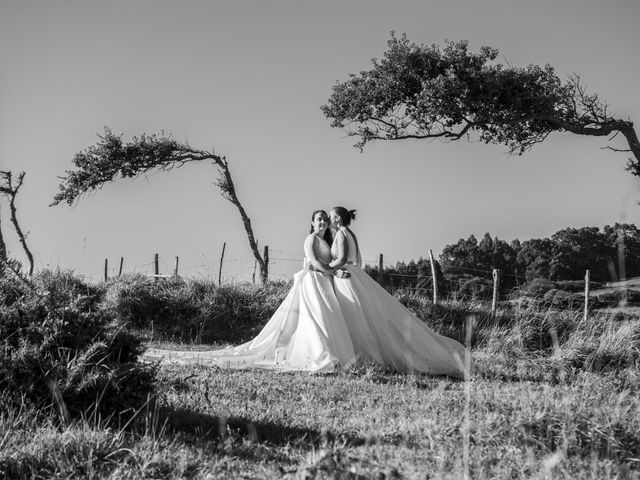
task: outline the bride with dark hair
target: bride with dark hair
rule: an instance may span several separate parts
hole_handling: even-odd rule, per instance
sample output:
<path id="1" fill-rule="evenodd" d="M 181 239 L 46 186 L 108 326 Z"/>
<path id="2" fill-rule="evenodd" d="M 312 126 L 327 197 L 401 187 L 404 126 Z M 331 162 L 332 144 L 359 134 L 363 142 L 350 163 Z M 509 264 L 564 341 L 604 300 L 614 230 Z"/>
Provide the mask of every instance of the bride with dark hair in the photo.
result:
<path id="1" fill-rule="evenodd" d="M 232 368 L 260 368 L 284 371 L 330 372 L 338 368 L 351 365 L 356 360 L 352 341 L 334 291 L 332 281 L 334 274 L 345 275 L 344 270 L 331 268 L 331 235 L 328 216 L 324 210 L 316 210 L 312 216 L 311 232 L 304 241 L 305 268 L 294 275 L 293 286 L 282 303 L 261 331 L 253 340 L 232 348 L 209 351 L 177 351 L 150 349 L 144 354 L 147 359 L 158 359 L 172 363 L 196 363 L 211 364 Z"/>
<path id="2" fill-rule="evenodd" d="M 351 365 L 357 360 L 368 361 L 400 371 L 464 377 L 465 348 L 459 342 L 438 334 L 416 317 L 361 269 L 362 260 L 356 236 L 349 227 L 357 212 L 336 206 L 327 217 L 326 211 L 318 210 L 313 213 L 311 231 L 304 241 L 305 268 L 294 275 L 293 286 L 282 303 L 258 335 L 252 340 L 236 347 L 210 351 L 175 351 L 151 349 L 144 354 L 147 359 L 159 359 L 175 363 L 206 363 L 232 368 L 261 368 L 286 371 L 328 372 Z M 330 220 L 334 233 L 333 240 L 329 229 Z"/>
<path id="3" fill-rule="evenodd" d="M 413 371 L 436 375 L 444 374 L 459 377 L 464 377 L 465 346 L 455 340 L 438 334 L 414 315 L 367 274 L 362 268 L 362 259 L 356 236 L 350 228 L 351 221 L 355 219 L 356 211 L 340 207 L 334 207 L 329 214 L 334 235 L 331 251 L 333 259 L 329 264 L 331 268 L 345 269 L 350 275 L 346 278 L 336 278 L 334 282 L 335 292 L 352 339 L 356 356 L 360 359 L 391 367 L 400 372 Z"/>

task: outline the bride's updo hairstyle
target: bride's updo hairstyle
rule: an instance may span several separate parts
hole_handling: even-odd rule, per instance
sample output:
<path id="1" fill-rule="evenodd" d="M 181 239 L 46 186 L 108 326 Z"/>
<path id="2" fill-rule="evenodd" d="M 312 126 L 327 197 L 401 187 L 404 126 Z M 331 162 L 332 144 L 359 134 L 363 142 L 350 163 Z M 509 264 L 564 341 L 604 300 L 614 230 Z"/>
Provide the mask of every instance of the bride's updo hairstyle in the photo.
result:
<path id="1" fill-rule="evenodd" d="M 339 206 L 333 208 L 333 211 L 340 217 L 341 221 L 344 226 L 349 226 L 351 222 L 356 219 L 356 214 L 357 210 L 348 210 L 343 207 Z"/>
<path id="2" fill-rule="evenodd" d="M 315 216 L 319 213 L 325 214 L 323 215 L 328 218 L 328 213 L 324 210 L 320 209 L 313 212 L 311 219 L 312 224 L 311 225 L 310 232 L 308 233 L 314 233 L 313 220 L 314 222 Z M 323 238 L 328 243 L 326 244 L 331 245 L 333 241 L 333 237 L 330 228 L 326 228 Z"/>

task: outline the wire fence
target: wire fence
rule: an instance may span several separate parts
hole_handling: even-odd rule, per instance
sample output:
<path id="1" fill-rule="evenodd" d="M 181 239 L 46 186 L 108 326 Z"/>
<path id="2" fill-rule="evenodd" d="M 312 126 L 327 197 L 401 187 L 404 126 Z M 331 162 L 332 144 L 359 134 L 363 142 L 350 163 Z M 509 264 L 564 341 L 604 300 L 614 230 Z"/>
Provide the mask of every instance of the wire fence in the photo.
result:
<path id="1" fill-rule="evenodd" d="M 458 278 L 459 284 L 439 278 L 434 283 L 432 271 L 425 271 L 425 263 L 417 273 L 400 273 L 394 270 L 417 267 L 399 261 L 395 262 L 384 261 L 381 253 L 377 259 L 368 258 L 363 262 L 365 270 L 383 286 L 392 293 L 401 290 L 440 299 L 463 299 L 471 297 L 475 300 L 492 301 L 493 307 L 508 300 L 499 283 L 499 277 L 513 278 L 517 283 L 525 284 L 527 280 L 525 276 L 507 272 L 469 267 L 454 266 L 450 271 L 469 273 L 471 280 L 466 287 L 461 283 L 470 279 Z M 226 258 L 223 253 L 219 259 L 214 260 L 203 254 L 197 254 L 197 261 L 185 264 L 181 264 L 178 257 L 153 255 L 151 261 L 127 265 L 123 256 L 109 267 L 109 260 L 105 259 L 103 274 L 105 281 L 129 273 L 140 274 L 158 277 L 167 277 L 176 276 L 207 279 L 227 284 L 247 282 L 260 283 L 260 270 L 257 260 L 251 255 Z M 304 254 L 272 249 L 268 258 L 268 280 L 290 281 L 294 274 L 304 268 Z M 584 282 L 586 299 L 589 295 L 589 281 L 588 277 L 577 282 Z M 621 288 L 626 288 L 634 281 L 630 278 Z M 477 278 L 484 279 L 484 283 L 478 282 Z M 637 286 L 640 290 L 640 280 Z"/>
<path id="2" fill-rule="evenodd" d="M 437 281 L 433 281 L 434 270 L 427 270 L 423 262 L 416 274 L 396 271 L 417 266 L 401 261 L 385 261 L 381 253 L 377 259 L 365 258 L 362 268 L 392 294 L 409 293 L 433 299 L 434 303 L 444 301 L 471 301 L 490 304 L 492 314 L 496 314 L 497 309 L 521 300 L 521 295 L 511 296 L 499 283 L 500 276 L 510 278 L 519 285 L 524 285 L 528 282 L 525 276 L 491 269 L 457 266 L 447 270 L 448 280 L 440 276 L 441 271 L 436 275 Z M 189 263 L 180 263 L 180 257 L 154 254 L 149 256 L 152 260 L 129 264 L 123 256 L 115 262 L 105 259 L 104 269 L 89 271 L 91 277 L 109 280 L 125 274 L 140 274 L 158 278 L 179 277 L 211 281 L 218 284 L 261 283 L 260 270 L 256 257 L 249 255 L 233 257 L 224 256 L 224 246 L 222 255 L 216 259 L 201 253 L 189 257 Z M 550 295 L 544 294 L 544 301 L 566 309 L 583 310 L 586 319 L 593 304 L 598 308 L 616 306 L 637 308 L 640 304 L 640 277 L 627 279 L 614 284 L 594 284 L 595 290 L 592 294 L 588 269 L 585 278 L 571 281 L 575 284 L 569 296 L 564 292 L 547 291 Z M 273 281 L 291 281 L 294 274 L 304 268 L 304 256 L 302 252 L 290 252 L 272 249 L 268 258 L 268 280 Z M 457 285 L 451 278 L 451 271 L 469 275 L 458 277 Z M 583 286 L 584 292 L 575 291 Z M 611 300 L 606 297 L 617 297 Z"/>
<path id="3" fill-rule="evenodd" d="M 156 260 L 130 265 L 125 263 L 121 272 L 117 262 L 111 263 L 107 269 L 107 277 L 111 278 L 121 273 L 130 273 L 172 275 L 178 274 L 182 276 L 197 275 L 216 275 L 221 271 L 224 278 L 233 277 L 251 276 L 258 268 L 257 262 L 254 256 L 249 255 L 238 257 L 226 257 L 214 260 L 199 254 L 200 262 L 186 264 L 178 263 L 178 257 L 158 257 L 158 267 L 156 272 Z M 272 249 L 269 258 L 269 278 L 274 277 L 290 276 L 304 266 L 304 255 Z M 400 261 L 393 262 L 387 261 L 380 263 L 378 259 L 363 259 L 363 266 L 376 270 L 382 265 L 384 277 L 400 279 L 410 279 L 419 281 L 431 278 L 431 273 L 419 272 L 414 274 L 393 272 L 394 269 L 406 267 L 407 263 Z M 456 272 L 468 272 L 481 275 L 487 278 L 492 278 L 494 269 L 482 269 L 460 266 L 456 266 L 449 269 Z M 500 272 L 500 276 L 513 278 L 526 282 L 527 278 L 523 275 L 506 272 Z M 99 269 L 91 272 L 98 273 Z M 125 260 L 122 256 L 120 261 Z"/>

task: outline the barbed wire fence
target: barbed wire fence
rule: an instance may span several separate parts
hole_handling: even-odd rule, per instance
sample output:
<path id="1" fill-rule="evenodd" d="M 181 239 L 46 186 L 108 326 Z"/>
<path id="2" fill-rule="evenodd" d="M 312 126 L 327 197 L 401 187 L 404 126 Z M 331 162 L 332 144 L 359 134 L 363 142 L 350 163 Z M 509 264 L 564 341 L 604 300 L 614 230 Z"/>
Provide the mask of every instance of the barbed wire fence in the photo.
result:
<path id="1" fill-rule="evenodd" d="M 258 266 L 256 259 L 251 255 L 229 258 L 224 256 L 226 243 L 218 260 L 212 260 L 198 252 L 198 262 L 181 265 L 179 256 L 172 257 L 163 257 L 156 253 L 150 262 L 127 265 L 123 256 L 110 269 L 108 258 L 104 263 L 104 281 L 119 277 L 126 273 L 147 275 L 156 279 L 175 277 L 183 277 L 216 280 L 218 285 L 246 282 L 259 283 Z M 429 250 L 430 273 L 424 272 L 424 263 L 421 270 L 415 273 L 397 273 L 392 270 L 408 266 L 403 262 L 389 262 L 384 260 L 384 255 L 380 253 L 376 259 L 370 258 L 363 260 L 363 268 L 383 286 L 392 292 L 402 290 L 426 296 L 432 294 L 434 304 L 445 299 L 458 301 L 459 297 L 466 298 L 461 292 L 461 278 L 457 288 L 452 288 L 448 282 L 439 282 L 435 268 L 436 262 Z M 304 269 L 304 256 L 302 252 L 288 252 L 271 248 L 268 260 L 269 281 L 290 281 L 294 272 Z M 494 315 L 499 304 L 509 301 L 500 298 L 500 282 L 503 277 L 511 277 L 518 283 L 525 284 L 527 280 L 525 276 L 499 270 L 457 266 L 453 269 L 458 272 L 467 272 L 474 277 L 492 281 L 491 300 L 491 310 Z M 586 319 L 588 314 L 591 285 L 590 278 L 590 271 L 586 269 L 584 280 L 584 314 Z"/>

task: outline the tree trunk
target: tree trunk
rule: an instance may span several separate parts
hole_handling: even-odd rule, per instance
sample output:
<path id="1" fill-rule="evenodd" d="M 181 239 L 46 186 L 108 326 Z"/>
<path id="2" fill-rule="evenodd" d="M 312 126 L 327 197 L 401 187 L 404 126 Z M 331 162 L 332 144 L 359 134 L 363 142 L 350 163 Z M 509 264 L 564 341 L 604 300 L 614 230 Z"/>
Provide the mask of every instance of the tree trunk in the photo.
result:
<path id="1" fill-rule="evenodd" d="M 7 188 L 2 190 L 4 193 L 10 196 L 10 218 L 24 250 L 29 262 L 29 276 L 33 275 L 34 263 L 33 256 L 26 242 L 26 237 L 21 228 L 17 219 L 17 210 L 15 205 L 15 201 L 17 194 L 23 183 L 25 172 L 22 172 L 18 175 L 17 184 L 14 188 L 12 181 L 12 176 L 11 171 L 2 173 L 7 183 Z M 6 246 L 5 249 L 5 255 L 4 259 L 6 259 Z"/>
<path id="2" fill-rule="evenodd" d="M 220 186 L 225 194 L 227 199 L 236 206 L 240 214 L 248 237 L 249 243 L 255 259 L 258 264 L 260 271 L 260 277 L 264 285 L 268 280 L 267 265 L 260 253 L 253 232 L 250 220 L 238 198 L 235 191 L 235 187 L 225 158 L 218 157 L 213 159 L 220 169 L 224 177 L 224 184 Z"/>
<path id="3" fill-rule="evenodd" d="M 21 244 L 27 256 L 29 263 L 29 276 L 33 275 L 34 265 L 34 261 L 33 256 L 26 242 L 26 238 L 18 222 L 16 213 L 15 200 L 17 194 L 19 189 L 22 185 L 25 173 L 23 171 L 18 177 L 18 183 L 14 190 L 12 187 L 11 199 L 10 202 L 11 216 L 11 220 L 18 235 Z"/>
<path id="4" fill-rule="evenodd" d="M 631 151 L 636 158 L 637 162 L 640 162 L 640 142 L 637 134 L 631 122 L 628 122 L 624 127 L 620 129 L 627 141 Z"/>
<path id="5" fill-rule="evenodd" d="M 573 124 L 564 120 L 551 115 L 546 114 L 538 116 L 540 119 L 548 121 L 557 127 L 578 135 L 595 136 L 607 136 L 613 134 L 622 133 L 627 142 L 629 149 L 618 149 L 610 147 L 603 147 L 615 151 L 620 151 L 632 153 L 635 158 L 635 162 L 630 158 L 630 164 L 635 166 L 632 171 L 633 175 L 640 176 L 640 141 L 634 127 L 633 122 L 612 118 L 606 118 L 601 120 L 597 118 L 593 119 L 592 125 Z"/>

